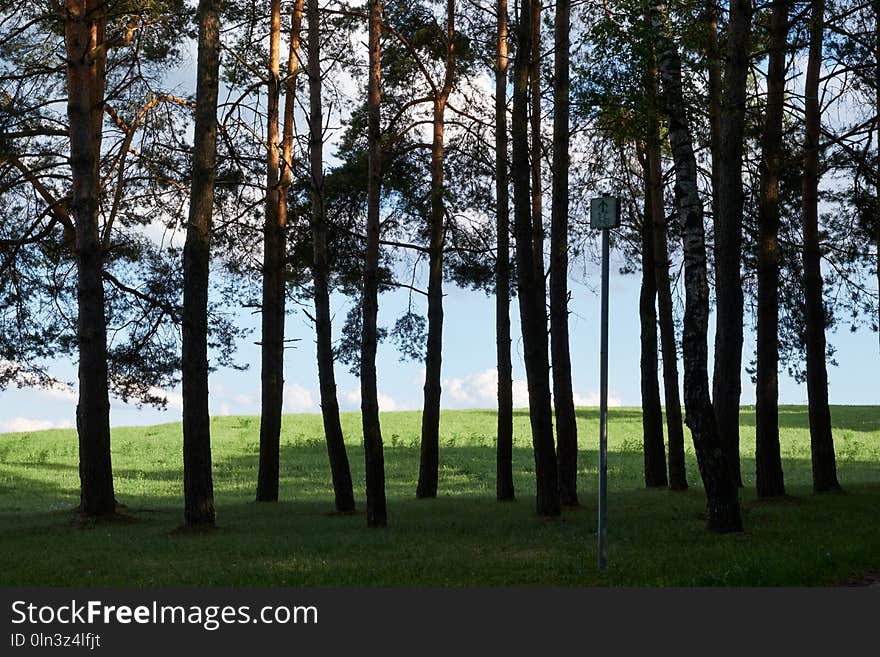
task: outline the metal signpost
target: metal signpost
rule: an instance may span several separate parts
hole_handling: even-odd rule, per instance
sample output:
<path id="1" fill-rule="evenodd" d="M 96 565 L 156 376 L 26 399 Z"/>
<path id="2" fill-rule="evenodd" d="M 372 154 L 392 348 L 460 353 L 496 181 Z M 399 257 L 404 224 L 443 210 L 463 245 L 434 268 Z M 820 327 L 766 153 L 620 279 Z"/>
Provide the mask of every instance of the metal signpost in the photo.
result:
<path id="1" fill-rule="evenodd" d="M 605 571 L 607 558 L 607 409 L 608 387 L 608 335 L 609 313 L 608 307 L 609 285 L 609 230 L 620 226 L 620 205 L 617 197 L 604 196 L 590 200 L 591 228 L 601 230 L 602 234 L 601 326 L 600 355 L 600 422 L 599 457 L 598 563 L 599 569 Z"/>

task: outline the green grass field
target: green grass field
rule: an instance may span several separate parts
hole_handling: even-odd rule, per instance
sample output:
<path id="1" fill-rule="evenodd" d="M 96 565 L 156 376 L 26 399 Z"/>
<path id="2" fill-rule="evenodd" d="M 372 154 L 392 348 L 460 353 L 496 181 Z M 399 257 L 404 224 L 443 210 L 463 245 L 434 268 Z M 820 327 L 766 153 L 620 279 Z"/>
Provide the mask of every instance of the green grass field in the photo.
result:
<path id="1" fill-rule="evenodd" d="M 516 412 L 514 465 L 518 500 L 510 504 L 494 500 L 494 411 L 447 411 L 442 414 L 440 498 L 415 500 L 420 413 L 408 412 L 382 414 L 390 526 L 384 530 L 367 530 L 363 514 L 335 516 L 320 415 L 285 415 L 282 438 L 281 503 L 253 503 L 258 451 L 258 417 L 225 417 L 213 419 L 214 480 L 219 529 L 206 535 L 175 532 L 182 520 L 181 428 L 179 424 L 113 430 L 113 454 L 117 499 L 126 506 L 127 519 L 89 524 L 74 523 L 72 510 L 78 502 L 77 442 L 73 430 L 0 435 L 0 585 L 71 585 L 152 586 L 197 585 L 305 586 L 646 585 L 824 585 L 853 581 L 880 567 L 880 407 L 833 407 L 839 475 L 847 494 L 815 496 L 811 492 L 807 412 L 802 406 L 781 409 L 782 444 L 788 499 L 758 502 L 754 493 L 754 409 L 743 409 L 744 534 L 715 536 L 704 530 L 704 500 L 691 448 L 688 452 L 688 476 L 693 488 L 685 493 L 643 489 L 640 410 L 612 409 L 610 419 L 609 569 L 600 575 L 595 564 L 597 409 L 579 409 L 581 509 L 565 511 L 560 520 L 542 520 L 534 514 L 534 466 L 525 410 Z M 343 414 L 359 508 L 363 508 L 363 461 L 357 414 Z"/>

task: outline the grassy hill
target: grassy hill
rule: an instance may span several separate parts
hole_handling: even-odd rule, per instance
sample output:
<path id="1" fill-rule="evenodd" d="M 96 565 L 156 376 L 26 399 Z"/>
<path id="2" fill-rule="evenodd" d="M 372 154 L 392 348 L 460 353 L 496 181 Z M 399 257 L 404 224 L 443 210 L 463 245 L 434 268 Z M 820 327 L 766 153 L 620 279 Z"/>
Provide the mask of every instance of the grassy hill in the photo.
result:
<path id="1" fill-rule="evenodd" d="M 579 482 L 582 508 L 567 511 L 555 522 L 534 515 L 534 469 L 526 411 L 516 411 L 514 466 L 518 500 L 512 504 L 495 502 L 494 410 L 444 411 L 441 422 L 440 498 L 415 500 L 420 413 L 391 412 L 382 415 L 389 511 L 387 530 L 367 530 L 363 515 L 335 516 L 320 415 L 290 415 L 284 417 L 281 453 L 281 503 L 253 503 L 258 459 L 258 417 L 217 417 L 212 422 L 215 489 L 219 530 L 203 536 L 173 531 L 182 521 L 181 425 L 113 429 L 113 458 L 117 499 L 127 507 L 125 520 L 75 524 L 71 510 L 78 502 L 77 442 L 74 431 L 62 430 L 0 435 L 0 585 L 249 585 L 254 586 L 409 585 L 806 585 L 842 583 L 880 568 L 880 407 L 833 407 L 839 476 L 847 494 L 816 496 L 811 492 L 808 420 L 805 407 L 783 407 L 780 419 L 788 499 L 758 502 L 754 493 L 754 412 L 747 407 L 742 417 L 745 534 L 713 536 L 703 526 L 704 501 L 692 449 L 688 449 L 688 493 L 642 488 L 641 412 L 632 408 L 612 409 L 610 416 L 609 570 L 600 575 L 595 564 L 597 409 L 578 410 L 581 452 Z M 359 414 L 342 414 L 359 508 L 363 508 L 363 465 Z"/>

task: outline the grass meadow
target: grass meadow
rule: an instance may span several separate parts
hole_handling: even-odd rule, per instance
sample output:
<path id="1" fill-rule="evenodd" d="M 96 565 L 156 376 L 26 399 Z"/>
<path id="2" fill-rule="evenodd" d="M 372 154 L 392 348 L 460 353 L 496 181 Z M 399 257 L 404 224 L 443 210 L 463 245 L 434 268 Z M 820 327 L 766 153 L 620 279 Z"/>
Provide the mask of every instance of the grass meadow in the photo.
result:
<path id="1" fill-rule="evenodd" d="M 218 530 L 203 535 L 176 531 L 182 521 L 182 437 L 180 424 L 114 429 L 112 439 L 116 494 L 126 513 L 117 521 L 77 522 L 73 511 L 78 502 L 77 442 L 74 430 L 60 430 L 0 435 L 0 585 L 115 586 L 551 586 L 833 585 L 857 581 L 880 568 L 880 407 L 833 407 L 838 472 L 845 494 L 813 495 L 811 486 L 808 420 L 806 407 L 781 407 L 781 438 L 788 498 L 760 502 L 754 494 L 754 408 L 742 409 L 744 534 L 718 536 L 704 530 L 704 499 L 691 446 L 687 449 L 690 491 L 647 490 L 642 486 L 641 411 L 634 408 L 611 409 L 609 423 L 609 569 L 603 574 L 596 568 L 596 540 L 598 409 L 578 409 L 580 456 L 579 484 L 581 508 L 566 510 L 559 520 L 543 520 L 534 513 L 534 465 L 526 410 L 516 410 L 514 464 L 517 501 L 503 504 L 495 501 L 495 412 L 491 410 L 443 411 L 441 422 L 440 496 L 434 500 L 414 499 L 418 471 L 420 412 L 382 413 L 389 523 L 385 530 L 367 530 L 363 514 L 335 515 L 320 415 L 285 415 L 281 441 L 281 501 L 275 504 L 253 502 L 258 460 L 259 417 L 219 417 L 211 420 Z M 359 511 L 364 508 L 363 461 L 359 414 L 342 414 Z"/>

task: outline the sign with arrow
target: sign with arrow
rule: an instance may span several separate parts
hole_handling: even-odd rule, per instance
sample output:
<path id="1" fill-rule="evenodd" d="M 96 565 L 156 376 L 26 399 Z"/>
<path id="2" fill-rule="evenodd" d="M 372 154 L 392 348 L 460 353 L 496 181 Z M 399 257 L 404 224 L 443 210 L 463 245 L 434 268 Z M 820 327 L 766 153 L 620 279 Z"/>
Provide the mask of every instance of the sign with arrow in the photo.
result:
<path id="1" fill-rule="evenodd" d="M 611 196 L 603 196 L 591 199 L 590 210 L 591 224 L 591 228 L 596 229 L 610 229 L 619 227 L 620 223 L 620 206 L 618 198 Z"/>

